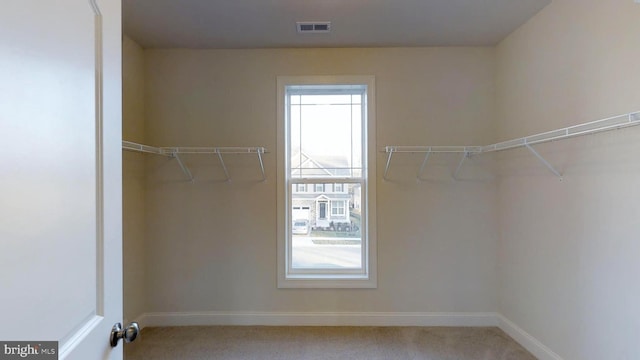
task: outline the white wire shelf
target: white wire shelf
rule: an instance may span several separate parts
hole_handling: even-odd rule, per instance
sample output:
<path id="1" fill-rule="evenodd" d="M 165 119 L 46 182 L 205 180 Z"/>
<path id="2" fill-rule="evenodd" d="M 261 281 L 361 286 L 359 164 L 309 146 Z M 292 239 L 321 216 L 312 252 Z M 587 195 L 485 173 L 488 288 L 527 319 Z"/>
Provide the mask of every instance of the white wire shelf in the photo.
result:
<path id="1" fill-rule="evenodd" d="M 172 153 L 187 154 L 259 154 L 257 153 L 264 154 L 266 151 L 264 147 L 165 147 L 161 148 L 164 151 L 168 151 Z"/>
<path id="2" fill-rule="evenodd" d="M 266 179 L 262 155 L 266 152 L 266 148 L 262 147 L 155 147 L 128 141 L 123 141 L 122 146 L 123 150 L 133 151 L 160 155 L 175 158 L 181 168 L 190 181 L 194 180 L 192 173 L 183 161 L 180 154 L 192 154 L 217 155 L 226 177 L 227 182 L 231 180 L 227 167 L 224 161 L 223 155 L 256 154 L 258 159 L 263 181 Z"/>
<path id="3" fill-rule="evenodd" d="M 161 155 L 168 156 L 172 154 L 164 152 L 161 148 L 140 144 L 134 142 L 128 141 L 122 141 L 122 146 L 123 150 L 133 151 Z"/>
<path id="4" fill-rule="evenodd" d="M 480 146 L 385 146 L 385 152 L 390 153 L 427 153 L 425 152 L 434 153 L 461 153 L 470 152 L 479 153 L 483 147 Z"/>
<path id="5" fill-rule="evenodd" d="M 455 180 L 466 158 L 475 155 L 486 153 L 502 151 L 518 148 L 525 147 L 535 156 L 554 174 L 562 180 L 562 174 L 537 152 L 532 146 L 543 143 L 614 130 L 640 125 L 640 111 L 620 115 L 537 134 L 484 146 L 386 146 L 384 151 L 388 154 L 385 170 L 383 178 L 387 180 L 387 176 L 391 163 L 392 157 L 394 153 L 426 153 L 425 157 L 416 178 L 420 179 L 429 158 L 431 154 L 440 153 L 461 153 L 463 154 L 459 164 L 453 176 Z"/>

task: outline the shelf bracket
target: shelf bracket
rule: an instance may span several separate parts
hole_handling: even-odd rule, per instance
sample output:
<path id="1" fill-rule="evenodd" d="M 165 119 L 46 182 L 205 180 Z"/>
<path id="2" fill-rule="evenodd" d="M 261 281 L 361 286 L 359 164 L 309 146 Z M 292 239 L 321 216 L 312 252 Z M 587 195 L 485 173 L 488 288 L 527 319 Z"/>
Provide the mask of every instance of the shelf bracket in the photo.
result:
<path id="1" fill-rule="evenodd" d="M 256 149 L 257 154 L 261 171 L 263 179 L 262 180 L 262 181 L 266 181 L 266 177 L 265 172 L 264 165 L 262 157 L 262 151 L 259 147 L 258 149 Z"/>
<path id="2" fill-rule="evenodd" d="M 228 170 L 224 162 L 221 152 L 218 149 L 216 152 L 218 156 L 220 162 L 223 168 L 224 173 L 226 177 L 226 180 L 227 182 L 231 180 L 230 176 L 229 175 Z"/>
<path id="3" fill-rule="evenodd" d="M 385 171 L 383 177 L 384 180 L 387 180 L 387 176 L 391 161 L 394 150 L 393 146 L 392 148 L 388 148 L 389 154 L 388 153 L 388 158 L 386 164 Z"/>
<path id="4" fill-rule="evenodd" d="M 458 180 L 458 175 L 466 158 L 468 158 L 470 153 L 468 152 L 470 151 L 465 150 L 461 159 L 458 165 L 454 174 L 453 175 L 453 179 Z"/>
<path id="5" fill-rule="evenodd" d="M 193 177 L 191 172 L 190 171 L 183 162 L 178 153 L 176 152 L 175 151 L 172 155 L 176 160 L 183 171 L 188 178 L 189 176 L 189 180 L 192 182 L 194 181 L 194 177 Z"/>
<path id="6" fill-rule="evenodd" d="M 525 145 L 530 152 L 537 157 L 540 162 L 546 166 L 548 170 L 552 172 L 554 174 L 562 181 L 563 178 L 561 173 L 558 171 L 545 159 L 532 147 L 527 143 L 525 143 Z"/>
<path id="7" fill-rule="evenodd" d="M 426 154 L 422 164 L 419 171 L 417 175 L 417 179 L 420 180 L 422 180 L 421 176 L 423 173 L 429 158 L 431 154 L 431 149 L 430 147 Z"/>

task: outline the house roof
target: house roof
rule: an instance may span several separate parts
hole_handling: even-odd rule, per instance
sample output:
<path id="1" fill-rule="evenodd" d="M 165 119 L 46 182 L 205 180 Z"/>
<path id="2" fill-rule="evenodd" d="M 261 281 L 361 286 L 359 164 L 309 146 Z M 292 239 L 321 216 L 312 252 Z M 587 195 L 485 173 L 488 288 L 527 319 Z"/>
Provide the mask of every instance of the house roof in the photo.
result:
<path id="1" fill-rule="evenodd" d="M 351 199 L 351 195 L 344 193 L 328 193 L 321 195 L 316 194 L 318 193 L 292 193 L 292 200 L 310 200 L 314 201 L 319 200 L 347 200 Z"/>
<path id="2" fill-rule="evenodd" d="M 296 151 L 291 158 L 292 176 L 302 175 L 310 175 L 322 177 L 349 177 L 353 173 L 348 159 L 344 156 L 310 155 L 305 152 Z"/>

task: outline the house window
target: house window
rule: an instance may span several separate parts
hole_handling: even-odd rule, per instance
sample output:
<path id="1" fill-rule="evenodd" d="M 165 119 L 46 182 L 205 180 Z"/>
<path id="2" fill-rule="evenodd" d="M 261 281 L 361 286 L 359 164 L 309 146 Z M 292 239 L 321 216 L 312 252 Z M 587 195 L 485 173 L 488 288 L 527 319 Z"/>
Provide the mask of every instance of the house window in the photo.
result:
<path id="1" fill-rule="evenodd" d="M 278 77 L 278 156 L 281 160 L 278 164 L 278 287 L 376 287 L 375 201 L 375 165 L 374 78 L 365 76 L 353 77 Z M 300 188 L 308 186 L 315 191 L 302 194 Z M 350 204 L 361 204 L 356 208 Z"/>
<path id="2" fill-rule="evenodd" d="M 335 201 L 331 201 L 331 214 L 332 218 L 344 218 L 346 213 L 345 210 L 345 201 L 343 200 L 339 200 Z"/>
<path id="3" fill-rule="evenodd" d="M 297 192 L 305 192 L 306 190 L 306 184 L 297 184 Z"/>

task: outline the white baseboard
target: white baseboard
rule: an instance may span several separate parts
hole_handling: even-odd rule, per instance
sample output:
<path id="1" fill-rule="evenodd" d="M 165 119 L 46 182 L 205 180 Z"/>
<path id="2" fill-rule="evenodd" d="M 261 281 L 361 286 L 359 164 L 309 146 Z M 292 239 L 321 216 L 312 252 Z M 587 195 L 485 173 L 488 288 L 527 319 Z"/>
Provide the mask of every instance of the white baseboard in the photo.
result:
<path id="1" fill-rule="evenodd" d="M 506 333 L 522 346 L 530 352 L 540 360 L 563 360 L 560 356 L 522 329 L 502 315 L 497 314 L 498 326 Z"/>
<path id="2" fill-rule="evenodd" d="M 174 326 L 205 326 L 238 325 L 245 326 L 249 325 L 270 326 L 454 326 L 475 327 L 498 326 L 496 313 L 417 313 L 411 312 L 395 313 L 365 312 L 361 313 L 343 312 L 336 313 L 322 312 L 175 312 L 171 313 L 144 313 L 137 320 L 141 327 Z"/>
<path id="3" fill-rule="evenodd" d="M 498 327 L 529 351 L 540 360 L 563 360 L 561 357 L 525 331 L 500 314 L 491 312 L 483 313 L 452 313 L 396 312 L 339 312 L 335 313 L 325 312 L 225 312 L 208 311 L 204 312 L 175 312 L 145 313 L 134 319 L 141 327 L 180 326 L 327 326 L 419 326 L 423 327 L 434 326 L 475 327 Z"/>

